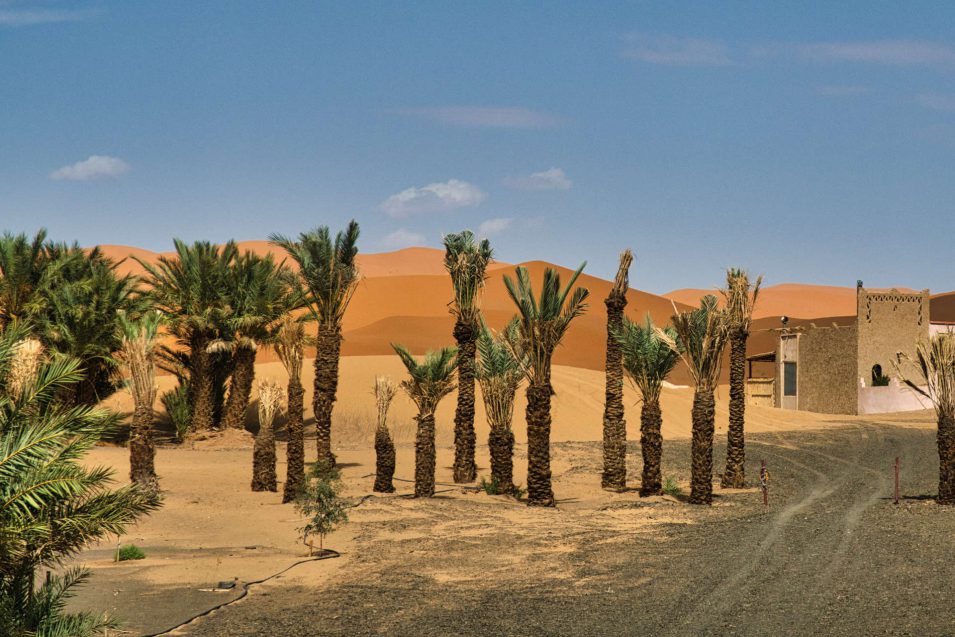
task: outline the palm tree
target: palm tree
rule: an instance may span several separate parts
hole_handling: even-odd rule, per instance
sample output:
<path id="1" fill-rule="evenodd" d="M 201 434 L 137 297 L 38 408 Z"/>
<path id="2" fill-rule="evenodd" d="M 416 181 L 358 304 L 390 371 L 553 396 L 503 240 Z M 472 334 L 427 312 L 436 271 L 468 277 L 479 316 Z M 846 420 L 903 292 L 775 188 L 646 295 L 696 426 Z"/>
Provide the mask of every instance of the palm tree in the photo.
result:
<path id="1" fill-rule="evenodd" d="M 86 466 L 82 458 L 111 429 L 117 418 L 107 411 L 83 405 L 68 407 L 55 400 L 56 393 L 82 379 L 78 361 L 61 356 L 40 365 L 36 376 L 16 395 L 0 392 L 0 526 L 0 634 L 21 637 L 32 635 L 94 636 L 117 624 L 108 617 L 87 612 L 66 614 L 64 607 L 74 588 L 88 577 L 87 570 L 73 567 L 54 575 L 51 571 L 84 548 L 108 536 L 123 534 L 126 528 L 161 504 L 157 492 L 137 484 L 110 490 L 111 470 Z M 8 370 L 15 344 L 27 335 L 26 330 L 7 328 L 0 337 L 0 370 Z M 37 587 L 36 576 L 41 569 L 48 569 L 46 579 Z"/>
<path id="2" fill-rule="evenodd" d="M 726 287 L 721 292 L 725 299 L 730 343 L 729 396 L 729 423 L 727 433 L 726 467 L 720 485 L 725 488 L 745 488 L 745 442 L 744 438 L 745 402 L 745 382 L 746 348 L 753 311 L 756 303 L 762 280 L 761 276 L 751 285 L 747 271 L 740 269 L 728 269 Z"/>
<path id="3" fill-rule="evenodd" d="M 445 251 L 444 265 L 451 277 L 454 296 L 451 312 L 456 318 L 453 334 L 458 347 L 458 392 L 455 416 L 455 455 L 453 477 L 455 483 L 473 482 L 476 478 L 474 414 L 475 386 L 474 374 L 476 343 L 480 329 L 480 293 L 486 280 L 486 269 L 492 257 L 492 250 L 487 239 L 476 242 L 473 232 L 466 230 L 460 233 L 446 235 L 444 239 Z"/>
<path id="4" fill-rule="evenodd" d="M 23 234 L 15 235 L 6 232 L 0 239 L 0 331 L 13 322 L 28 320 L 35 314 L 41 301 L 36 294 L 42 283 L 50 261 L 46 230 L 41 228 L 32 239 Z"/>
<path id="5" fill-rule="evenodd" d="M 505 333 L 508 346 L 522 364 L 522 369 L 528 380 L 526 413 L 528 448 L 528 504 L 532 506 L 556 506 L 551 484 L 550 451 L 551 397 L 554 392 L 551 383 L 551 365 L 553 353 L 563 338 L 572 320 L 584 313 L 589 290 L 580 287 L 572 289 L 586 264 L 582 264 L 572 275 L 565 288 L 561 288 L 560 273 L 550 268 L 545 269 L 540 297 L 535 299 L 529 273 L 525 267 L 516 268 L 516 281 L 505 275 L 504 282 L 508 292 L 518 309 L 517 324 L 511 333 Z"/>
<path id="6" fill-rule="evenodd" d="M 626 426 L 623 402 L 623 371 L 621 347 L 615 335 L 623 328 L 624 310 L 627 303 L 626 294 L 629 287 L 628 271 L 633 259 L 632 252 L 628 249 L 621 253 L 617 274 L 610 292 L 605 301 L 607 312 L 607 348 L 605 370 L 606 383 L 605 392 L 605 406 L 603 420 L 603 442 L 604 468 L 602 478 L 602 488 L 620 491 L 626 489 Z"/>
<path id="7" fill-rule="evenodd" d="M 287 474 L 283 490 L 283 503 L 293 502 L 305 486 L 304 417 L 304 390 L 301 379 L 305 347 L 311 344 L 312 340 L 306 333 L 304 320 L 287 314 L 280 322 L 273 336 L 272 345 L 289 378 L 287 390 L 288 410 L 287 435 Z"/>
<path id="8" fill-rule="evenodd" d="M 505 327 L 504 334 L 495 336 L 484 324 L 477 344 L 480 361 L 477 368 L 477 374 L 490 428 L 488 443 L 491 465 L 492 484 L 497 484 L 498 492 L 506 494 L 517 494 L 513 480 L 513 454 L 514 438 L 512 423 L 515 394 L 523 378 L 522 361 L 517 360 L 507 342 L 507 333 L 511 334 L 512 340 L 516 340 L 517 322 L 513 320 Z"/>
<path id="9" fill-rule="evenodd" d="M 190 246 L 176 238 L 175 243 L 176 256 L 171 258 L 162 256 L 155 265 L 137 259 L 146 271 L 155 305 L 167 318 L 170 330 L 185 350 L 179 361 L 187 372 L 193 431 L 205 431 L 216 426 L 217 380 L 222 381 L 221 359 L 217 360 L 209 347 L 220 335 L 229 316 L 225 295 L 230 279 L 230 269 L 237 256 L 236 244 L 231 241 L 221 247 L 207 242 L 197 242 Z"/>
<path id="10" fill-rule="evenodd" d="M 723 352 L 728 339 L 727 316 L 726 311 L 718 309 L 716 297 L 709 295 L 702 299 L 700 307 L 694 311 L 678 312 L 672 316 L 672 322 L 677 338 L 657 327 L 656 334 L 673 351 L 679 354 L 687 367 L 695 383 L 695 390 L 692 411 L 691 474 L 691 489 L 690 502 L 696 504 L 712 504 L 713 442 L 715 419 L 715 404 L 714 393 L 719 379 Z"/>
<path id="11" fill-rule="evenodd" d="M 440 401 L 455 389 L 454 376 L 456 365 L 456 348 L 447 347 L 440 350 L 427 352 L 422 362 L 418 362 L 407 349 L 397 344 L 391 344 L 409 372 L 410 378 L 400 383 L 402 387 L 418 408 L 415 452 L 415 497 L 433 497 L 435 490 L 436 450 L 435 445 L 435 411 Z"/>
<path id="12" fill-rule="evenodd" d="M 134 405 L 129 441 L 130 457 L 130 481 L 158 490 L 158 480 L 155 470 L 155 447 L 151 434 L 153 423 L 153 406 L 157 395 L 156 374 L 156 355 L 158 331 L 163 319 L 161 313 L 153 311 L 145 313 L 137 319 L 131 319 L 124 313 L 120 314 L 120 326 L 122 342 L 120 357 L 129 374 L 128 386 Z"/>
<path id="13" fill-rule="evenodd" d="M 940 333 L 918 343 L 914 361 L 903 355 L 899 362 L 907 361 L 920 377 L 916 383 L 914 378 L 906 377 L 911 374 L 901 364 L 897 365 L 899 375 L 908 387 L 926 398 L 933 404 L 937 419 L 937 444 L 939 460 L 939 482 L 937 504 L 955 505 L 955 337 L 947 333 Z"/>
<path id="14" fill-rule="evenodd" d="M 277 234 L 270 235 L 270 241 L 284 249 L 299 266 L 299 275 L 304 285 L 310 310 L 318 324 L 316 348 L 313 408 L 316 422 L 318 461 L 335 463 L 331 448 L 331 425 L 332 413 L 337 394 L 343 317 L 353 295 L 360 277 L 355 260 L 358 250 L 359 224 L 352 219 L 345 231 L 337 233 L 334 243 L 326 226 L 299 235 L 298 242 Z"/>
<path id="15" fill-rule="evenodd" d="M 277 491 L 276 460 L 275 438 L 273 424 L 275 419 L 281 411 L 283 392 L 280 386 L 272 380 L 264 380 L 259 383 L 259 407 L 258 411 L 259 429 L 255 438 L 253 454 L 253 474 L 251 486 L 252 491 Z"/>
<path id="16" fill-rule="evenodd" d="M 268 341 L 276 324 L 285 316 L 301 305 L 301 299 L 291 271 L 283 264 L 276 264 L 271 254 L 262 257 L 248 250 L 240 255 L 232 265 L 227 296 L 230 314 L 226 324 L 230 332 L 224 338 L 216 342 L 216 347 L 231 353 L 233 364 L 228 396 L 223 410 L 222 424 L 224 428 L 244 428 L 255 375 L 255 360 L 259 345 Z"/>
<path id="17" fill-rule="evenodd" d="M 641 413 L 641 447 L 643 459 L 643 466 L 640 495 L 645 496 L 662 494 L 662 475 L 661 471 L 662 451 L 662 413 L 660 403 L 662 384 L 679 359 L 679 351 L 674 351 L 667 343 L 672 342 L 677 343 L 678 349 L 683 349 L 676 334 L 672 327 L 664 328 L 668 341 L 660 339 L 648 313 L 642 325 L 625 319 L 622 328 L 614 335 L 622 350 L 622 363 L 631 381 L 641 393 L 642 402 Z"/>
<path id="18" fill-rule="evenodd" d="M 377 414 L 377 424 L 375 434 L 376 470 L 373 491 L 385 493 L 394 493 L 393 479 L 396 461 L 395 447 L 387 425 L 387 415 L 391 404 L 397 392 L 398 386 L 394 381 L 387 377 L 377 375 L 373 391 L 376 400 Z"/>

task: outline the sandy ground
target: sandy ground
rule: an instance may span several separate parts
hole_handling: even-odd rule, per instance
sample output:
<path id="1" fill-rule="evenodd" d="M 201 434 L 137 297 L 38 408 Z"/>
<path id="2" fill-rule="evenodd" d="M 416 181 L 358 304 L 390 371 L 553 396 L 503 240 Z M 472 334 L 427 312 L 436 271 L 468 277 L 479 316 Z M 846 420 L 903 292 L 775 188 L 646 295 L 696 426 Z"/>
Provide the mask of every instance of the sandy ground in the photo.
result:
<path id="1" fill-rule="evenodd" d="M 572 588 L 587 584 L 576 569 L 577 554 L 597 536 L 611 549 L 631 538 L 658 542 L 662 529 L 694 524 L 710 515 L 733 518 L 744 514 L 756 495 L 750 491 L 719 500 L 712 515 L 668 497 L 641 500 L 635 493 L 612 494 L 599 489 L 603 374 L 564 366 L 555 368 L 553 467 L 559 511 L 532 509 L 509 499 L 451 485 L 453 396 L 446 399 L 438 413 L 438 497 L 427 502 L 407 498 L 413 484 L 399 481 L 397 495 L 370 497 L 374 468 L 371 382 L 378 372 L 402 379 L 400 363 L 393 357 L 349 357 L 342 360 L 342 378 L 332 440 L 342 466 L 346 493 L 359 504 L 351 510 L 351 523 L 329 536 L 326 545 L 342 552 L 342 558 L 300 565 L 253 593 L 260 600 L 283 586 L 312 592 L 347 583 L 373 587 L 389 573 L 403 570 L 402 560 L 428 555 L 426 570 L 409 569 L 407 577 L 480 588 L 482 582 L 521 584 L 541 578 L 557 580 Z M 235 594 L 209 591 L 218 581 L 248 582 L 266 577 L 302 559 L 306 552 L 295 531 L 302 524 L 291 505 L 280 505 L 280 494 L 251 493 L 251 436 L 245 434 L 180 446 L 163 446 L 157 453 L 157 468 L 165 494 L 165 507 L 120 538 L 113 538 L 79 557 L 95 574 L 75 602 L 79 607 L 107 610 L 126 619 L 128 630 L 135 634 L 166 628 Z M 751 408 L 746 423 L 750 436 L 773 435 L 775 445 L 799 447 L 797 436 L 820 430 L 855 432 L 861 419 Z M 670 387 L 664 391 L 663 406 L 668 463 L 663 472 L 687 486 L 686 449 L 693 390 Z M 413 405 L 402 395 L 394 406 L 390 422 L 398 444 L 397 478 L 413 478 Z M 927 411 L 866 420 L 866 424 L 900 431 L 932 429 L 933 420 Z M 127 450 L 105 445 L 92 452 L 90 462 L 112 466 L 122 480 L 128 473 Z M 522 398 L 516 411 L 515 481 L 525 483 L 526 460 Z M 112 560 L 117 543 L 135 543 L 148 553 L 144 561 L 116 563 Z M 489 474 L 484 413 L 479 405 L 477 417 L 479 475 Z M 638 440 L 637 394 L 627 390 L 629 440 Z M 719 392 L 716 436 L 725 437 L 726 390 Z M 639 484 L 639 447 L 632 442 L 629 457 L 630 483 Z M 259 377 L 287 378 L 278 364 L 259 365 Z M 108 404 L 120 410 L 129 409 L 128 397 L 118 393 Z M 284 478 L 284 444 L 280 443 L 278 472 Z M 314 442 L 306 443 L 310 459 L 314 453 Z"/>

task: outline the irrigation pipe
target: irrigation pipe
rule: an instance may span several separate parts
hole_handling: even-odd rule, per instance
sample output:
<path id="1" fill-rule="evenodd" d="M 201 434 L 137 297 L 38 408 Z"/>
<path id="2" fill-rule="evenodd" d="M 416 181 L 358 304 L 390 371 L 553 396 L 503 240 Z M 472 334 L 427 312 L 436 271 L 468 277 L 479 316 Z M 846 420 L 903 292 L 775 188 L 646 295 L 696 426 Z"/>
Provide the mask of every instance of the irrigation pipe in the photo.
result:
<path id="1" fill-rule="evenodd" d="M 242 587 L 242 592 L 236 597 L 230 600 L 223 602 L 192 616 L 184 621 L 176 625 L 159 632 L 145 634 L 141 637 L 159 637 L 185 626 L 202 617 L 208 616 L 215 611 L 230 605 L 246 597 L 251 586 L 264 583 L 287 572 L 297 566 L 305 563 L 340 557 L 340 553 L 331 549 L 324 549 L 321 555 L 298 561 L 283 569 L 262 579 L 244 583 Z"/>

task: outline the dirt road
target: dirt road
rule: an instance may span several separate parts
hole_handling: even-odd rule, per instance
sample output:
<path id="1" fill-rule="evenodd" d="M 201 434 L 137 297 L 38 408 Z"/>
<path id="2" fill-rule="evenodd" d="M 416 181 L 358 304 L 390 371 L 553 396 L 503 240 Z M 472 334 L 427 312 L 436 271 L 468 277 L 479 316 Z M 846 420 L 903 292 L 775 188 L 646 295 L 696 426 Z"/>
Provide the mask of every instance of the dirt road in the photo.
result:
<path id="1" fill-rule="evenodd" d="M 463 635 L 955 635 L 955 614 L 951 602 L 955 588 L 955 509 L 939 507 L 927 497 L 936 492 L 937 462 L 932 431 L 859 424 L 822 433 L 766 434 L 748 437 L 748 476 L 753 479 L 763 458 L 771 469 L 771 503 L 766 509 L 755 491 L 723 494 L 711 508 L 671 504 L 651 512 L 677 521 L 660 525 L 652 535 L 614 533 L 603 521 L 560 526 L 535 538 L 502 526 L 464 542 L 459 532 L 439 533 L 433 519 L 408 520 L 408 530 L 432 531 L 411 538 L 414 551 L 401 544 L 363 567 L 360 574 L 317 592 L 276 584 L 251 594 L 249 598 L 192 626 L 185 635 L 407 635 L 416 637 Z M 519 578 L 489 567 L 483 577 L 454 579 L 454 569 L 471 570 L 520 548 L 530 551 L 512 570 L 528 569 Z M 688 442 L 667 444 L 664 470 L 687 473 Z M 572 442 L 555 452 L 589 458 L 583 470 L 593 470 L 599 461 L 598 445 Z M 902 457 L 904 501 L 897 508 L 892 502 L 892 462 L 896 455 Z M 622 512 L 648 506 L 633 500 L 613 505 Z M 575 504 L 567 501 L 555 516 L 572 517 Z M 453 576 L 434 576 L 436 565 Z M 721 464 L 723 450 L 718 447 L 716 466 Z"/>

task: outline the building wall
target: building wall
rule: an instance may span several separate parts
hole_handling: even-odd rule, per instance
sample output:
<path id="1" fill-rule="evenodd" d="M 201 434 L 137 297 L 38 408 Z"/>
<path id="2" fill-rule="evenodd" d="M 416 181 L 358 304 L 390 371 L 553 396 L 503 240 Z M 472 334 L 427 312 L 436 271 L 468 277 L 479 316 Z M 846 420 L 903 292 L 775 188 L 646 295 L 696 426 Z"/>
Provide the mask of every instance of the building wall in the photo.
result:
<path id="1" fill-rule="evenodd" d="M 797 381 L 798 409 L 813 412 L 839 414 L 857 414 L 858 396 L 856 379 L 858 334 L 856 326 L 841 327 L 818 327 L 809 329 L 798 335 Z"/>
<path id="2" fill-rule="evenodd" d="M 856 372 L 856 387 L 871 387 L 872 367 L 879 364 L 884 374 L 895 380 L 899 378 L 898 364 L 904 376 L 914 379 L 918 377 L 917 371 L 911 361 L 914 357 L 917 342 L 929 336 L 929 293 L 927 289 L 919 293 L 901 293 L 896 290 L 880 291 L 870 291 L 860 288 L 857 296 L 858 364 Z M 903 356 L 899 363 L 900 352 Z"/>

